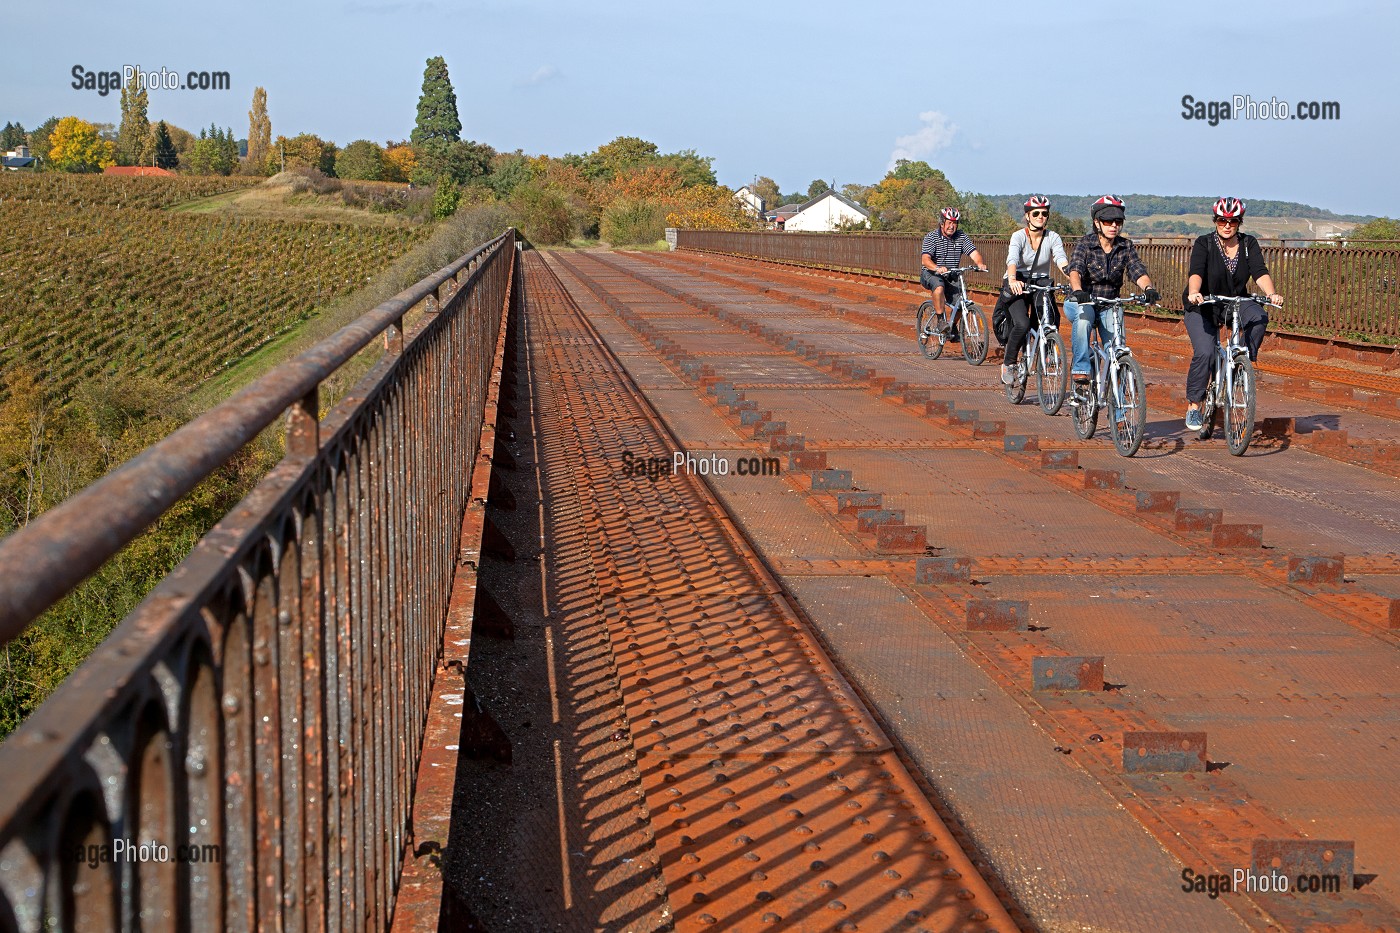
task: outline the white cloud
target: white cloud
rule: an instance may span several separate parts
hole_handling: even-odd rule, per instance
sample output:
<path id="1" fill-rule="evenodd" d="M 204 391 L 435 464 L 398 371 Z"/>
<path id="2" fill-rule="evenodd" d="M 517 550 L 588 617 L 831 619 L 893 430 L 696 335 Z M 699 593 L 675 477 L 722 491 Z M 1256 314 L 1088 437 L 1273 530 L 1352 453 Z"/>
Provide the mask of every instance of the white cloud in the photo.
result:
<path id="1" fill-rule="evenodd" d="M 514 87 L 530 87 L 537 86 L 561 77 L 559 70 L 551 65 L 545 65 L 538 68 L 529 76 L 515 80 Z"/>
<path id="2" fill-rule="evenodd" d="M 916 160 L 926 160 L 931 156 L 950 145 L 958 129 L 956 125 L 952 124 L 947 116 L 937 111 L 928 111 L 920 114 L 921 127 L 914 133 L 896 138 L 887 169 L 892 170 L 899 159 Z"/>

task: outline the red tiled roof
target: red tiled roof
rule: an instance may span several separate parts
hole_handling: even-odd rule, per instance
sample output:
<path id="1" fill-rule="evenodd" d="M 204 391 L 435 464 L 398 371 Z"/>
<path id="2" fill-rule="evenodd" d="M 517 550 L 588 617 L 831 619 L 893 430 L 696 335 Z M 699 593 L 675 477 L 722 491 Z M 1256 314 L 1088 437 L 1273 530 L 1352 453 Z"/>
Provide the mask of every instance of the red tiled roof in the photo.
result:
<path id="1" fill-rule="evenodd" d="M 165 169 L 148 166 L 112 166 L 105 169 L 103 173 L 107 175 L 130 176 L 168 176 L 173 177 L 175 173 Z"/>

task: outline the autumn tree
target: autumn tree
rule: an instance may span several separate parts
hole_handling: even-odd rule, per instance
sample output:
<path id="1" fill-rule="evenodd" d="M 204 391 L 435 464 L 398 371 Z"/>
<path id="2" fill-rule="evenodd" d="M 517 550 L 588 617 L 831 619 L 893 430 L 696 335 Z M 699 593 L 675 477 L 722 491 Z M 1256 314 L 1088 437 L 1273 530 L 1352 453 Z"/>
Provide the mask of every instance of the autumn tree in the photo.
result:
<path id="1" fill-rule="evenodd" d="M 148 118 L 148 93 L 144 86 L 138 87 L 138 82 L 128 82 L 121 92 L 121 108 L 122 116 L 117 138 L 116 155 L 119 162 L 124 165 L 144 165 L 148 160 L 149 152 L 150 126 Z"/>
<path id="2" fill-rule="evenodd" d="M 352 142 L 338 153 L 335 164 L 335 173 L 338 178 L 375 181 L 383 180 L 384 174 L 383 151 L 375 142 L 361 139 Z"/>
<path id="3" fill-rule="evenodd" d="M 692 149 L 660 156 L 656 160 L 658 164 L 675 170 L 686 186 L 701 185 L 713 186 L 717 183 L 713 170 L 713 157 L 701 157 Z"/>
<path id="4" fill-rule="evenodd" d="M 902 232 L 919 232 L 931 230 L 937 226 L 939 211 L 945 207 L 962 207 L 962 199 L 942 172 L 929 166 L 926 162 L 901 159 L 885 177 L 870 190 L 866 205 L 872 212 L 872 226 L 878 230 Z"/>
<path id="5" fill-rule="evenodd" d="M 115 164 L 115 143 L 99 138 L 98 131 L 94 125 L 71 115 L 59 121 L 49 138 L 49 161 L 59 170 L 71 172 L 96 172 Z"/>
<path id="6" fill-rule="evenodd" d="M 749 187 L 752 192 L 763 200 L 766 208 L 770 210 L 780 206 L 781 191 L 776 182 L 768 176 L 759 176 Z"/>
<path id="7" fill-rule="evenodd" d="M 440 55 L 427 60 L 417 112 L 417 117 L 411 140 L 416 146 L 434 140 L 449 144 L 459 141 L 462 127 L 458 113 L 456 96 L 452 86 L 445 61 Z"/>
<path id="8" fill-rule="evenodd" d="M 324 140 L 314 134 L 303 133 L 291 138 L 281 136 L 277 137 L 273 152 L 273 159 L 284 160 L 285 168 L 304 167 L 313 168 L 329 176 L 335 175 L 336 146 L 332 143 Z"/>
<path id="9" fill-rule="evenodd" d="M 242 170 L 244 174 L 258 175 L 267 173 L 269 159 L 271 155 L 271 124 L 267 109 L 267 94 L 263 87 L 255 87 L 253 94 L 249 115 L 249 126 L 247 155 L 243 163 Z"/>
<path id="10" fill-rule="evenodd" d="M 383 154 L 383 180 L 395 182 L 408 182 L 412 178 L 417 159 L 417 155 L 413 147 L 406 142 L 395 143 L 390 141 L 385 147 Z"/>
<path id="11" fill-rule="evenodd" d="M 153 142 L 154 162 L 156 167 L 169 170 L 175 169 L 178 165 L 178 155 L 167 125 L 163 120 L 156 125 Z"/>

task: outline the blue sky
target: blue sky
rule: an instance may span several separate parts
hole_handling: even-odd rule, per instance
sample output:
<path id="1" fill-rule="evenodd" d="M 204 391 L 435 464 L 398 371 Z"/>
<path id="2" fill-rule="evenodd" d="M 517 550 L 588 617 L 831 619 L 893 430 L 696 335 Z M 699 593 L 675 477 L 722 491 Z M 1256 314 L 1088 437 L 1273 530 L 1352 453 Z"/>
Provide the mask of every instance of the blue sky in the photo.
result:
<path id="1" fill-rule="evenodd" d="M 720 181 L 736 187 L 761 174 L 773 177 L 785 191 L 804 190 L 812 179 L 874 183 L 898 154 L 929 160 L 961 190 L 1230 195 L 1302 201 L 1341 212 L 1400 216 L 1400 191 L 1390 170 L 1400 129 L 1393 37 L 1400 33 L 1400 5 L 1369 0 L 1260 3 L 1187 0 L 1170 4 L 1001 2 L 955 4 L 893 0 L 862 5 L 823 0 L 703 3 L 535 0 L 353 0 L 213 5 L 156 0 L 143 4 L 56 1 L 7 5 L 6 54 L 0 61 L 0 121 L 18 119 L 28 128 L 53 115 L 117 122 L 119 96 L 72 89 L 70 69 L 159 68 L 230 71 L 231 91 L 153 91 L 150 114 L 193 130 L 214 122 L 245 136 L 252 87 L 266 86 L 274 133 L 314 132 L 343 145 L 357 138 L 404 138 L 411 129 L 426 57 L 444 55 L 456 89 L 465 135 L 500 149 L 555 154 L 587 151 L 619 135 L 643 136 L 667 151 L 692 148 L 713 158 Z M 1340 122 L 1223 122 L 1214 127 L 1181 117 L 1183 94 L 1203 100 L 1337 101 Z"/>

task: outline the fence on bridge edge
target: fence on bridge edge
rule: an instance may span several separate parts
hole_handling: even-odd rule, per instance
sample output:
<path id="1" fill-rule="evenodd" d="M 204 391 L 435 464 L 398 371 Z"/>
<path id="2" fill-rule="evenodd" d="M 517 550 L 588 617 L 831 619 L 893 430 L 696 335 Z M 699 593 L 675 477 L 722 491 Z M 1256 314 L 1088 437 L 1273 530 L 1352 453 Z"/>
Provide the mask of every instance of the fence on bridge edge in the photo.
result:
<path id="1" fill-rule="evenodd" d="M 386 302 L 0 543 L 0 645 L 11 638 L 256 435 L 288 413 L 287 455 L 121 624 L 85 664 L 0 747 L 0 930 L 190 929 L 384 929 L 393 911 L 423 730 L 500 332 L 517 281 L 515 232 L 508 231 Z M 382 333 L 387 349 L 377 365 L 322 419 L 318 385 Z M 166 846 L 170 862 L 103 861 L 99 852 L 116 840 Z M 406 335 L 405 314 L 423 315 Z"/>
<path id="2" fill-rule="evenodd" d="M 1393 340 L 1400 337 L 1400 249 L 1308 245 L 1311 241 L 1260 241 L 1277 291 L 1285 297 L 1285 309 L 1270 312 L 1271 327 L 1324 336 L 1357 340 Z M 921 236 L 909 234 L 703 231 L 678 229 L 675 247 L 856 272 L 872 272 L 917 281 Z M 1137 241 L 1138 249 L 1160 293 L 1164 309 L 1180 311 L 1192 240 L 1181 240 L 1168 243 Z M 1006 267 L 1007 237 L 976 237 L 974 241 L 992 272 L 968 277 L 971 285 L 995 289 Z M 1066 240 L 1066 251 L 1072 251 L 1073 240 Z"/>

